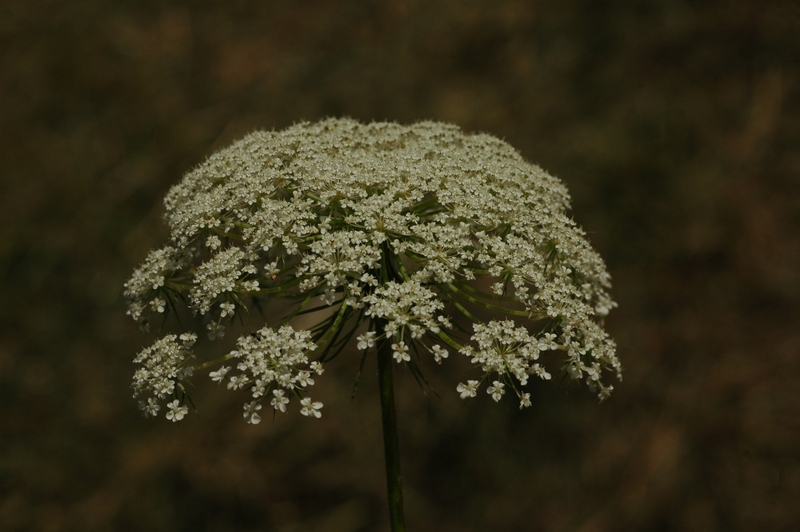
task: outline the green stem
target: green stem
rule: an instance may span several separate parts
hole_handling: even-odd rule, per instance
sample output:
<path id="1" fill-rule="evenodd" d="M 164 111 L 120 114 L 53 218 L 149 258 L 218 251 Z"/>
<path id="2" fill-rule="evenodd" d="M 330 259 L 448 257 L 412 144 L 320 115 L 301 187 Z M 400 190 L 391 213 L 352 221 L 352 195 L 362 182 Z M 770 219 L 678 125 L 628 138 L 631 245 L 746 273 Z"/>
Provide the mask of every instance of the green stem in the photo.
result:
<path id="1" fill-rule="evenodd" d="M 384 442 L 388 500 L 391 528 L 392 532 L 405 532 L 405 528 L 403 508 L 402 479 L 400 468 L 400 460 L 393 386 L 393 377 L 392 373 L 393 357 L 391 346 L 391 339 L 385 338 L 379 342 L 377 355 L 379 384 Z M 383 335 L 384 323 L 381 319 L 377 324 L 378 335 Z"/>

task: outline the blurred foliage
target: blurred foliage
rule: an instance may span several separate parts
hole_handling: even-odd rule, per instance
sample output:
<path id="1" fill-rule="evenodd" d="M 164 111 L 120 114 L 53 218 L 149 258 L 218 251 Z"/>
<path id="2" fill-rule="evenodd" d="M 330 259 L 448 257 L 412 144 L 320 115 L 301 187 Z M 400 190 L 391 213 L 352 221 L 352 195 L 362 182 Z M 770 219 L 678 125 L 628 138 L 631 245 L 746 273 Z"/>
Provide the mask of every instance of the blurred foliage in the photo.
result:
<path id="1" fill-rule="evenodd" d="M 378 403 L 370 367 L 354 401 L 349 401 L 358 358 L 342 356 L 316 385 L 326 411 L 319 422 L 292 413 L 254 427 L 243 424 L 240 399 L 199 378 L 199 416 L 179 424 L 141 420 L 130 396 L 131 358 L 149 341 L 124 314 L 121 285 L 149 248 L 165 240 L 160 201 L 169 186 L 214 150 L 256 128 L 282 128 L 294 122 L 344 115 L 364 120 L 444 120 L 501 137 L 570 185 L 576 217 L 610 265 L 620 306 L 608 319 L 627 370 L 613 397 L 601 405 L 585 390 L 551 382 L 533 388 L 534 408 L 521 412 L 483 397 L 462 405 L 454 390 L 465 364 L 452 361 L 430 373 L 439 396 L 424 397 L 408 374 L 398 384 L 408 519 L 411 531 L 791 530 L 800 528 L 800 331 L 800 90 L 800 4 L 796 0 L 705 2 L 655 0 L 591 1 L 522 0 L 225 2 L 4 0 L 0 6 L 0 380 L 0 530 L 386 531 L 387 527 Z"/>

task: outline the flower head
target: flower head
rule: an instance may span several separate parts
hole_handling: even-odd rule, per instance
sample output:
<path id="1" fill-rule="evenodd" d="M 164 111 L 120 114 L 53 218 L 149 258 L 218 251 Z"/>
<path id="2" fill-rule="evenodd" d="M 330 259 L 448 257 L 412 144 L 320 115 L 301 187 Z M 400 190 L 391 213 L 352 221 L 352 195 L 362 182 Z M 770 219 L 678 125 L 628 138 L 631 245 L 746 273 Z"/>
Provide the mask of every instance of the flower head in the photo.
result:
<path id="1" fill-rule="evenodd" d="M 467 357 L 480 370 L 481 379 L 457 385 L 461 397 L 473 397 L 483 381 L 493 384 L 486 389 L 495 401 L 512 391 L 523 407 L 530 405 L 530 394 L 522 391 L 532 375 L 546 380 L 552 377 L 546 366 L 561 367 L 573 379 L 586 380 L 602 399 L 610 393 L 609 374 L 620 376 L 621 366 L 611 339 L 602 327 L 603 317 L 616 305 L 609 296 L 610 277 L 601 259 L 568 214 L 569 196 L 565 186 L 542 169 L 525 161 L 515 149 L 488 134 L 463 134 L 456 126 L 423 121 L 408 127 L 390 123 L 361 124 L 346 118 L 299 124 L 279 132 L 255 132 L 213 155 L 189 173 L 166 196 L 166 221 L 171 235 L 167 246 L 151 252 L 125 285 L 130 315 L 145 324 L 147 314 L 171 312 L 182 300 L 205 323 L 210 338 L 220 338 L 246 312 L 248 303 L 276 296 L 296 300 L 298 308 L 284 321 L 242 333 L 235 348 L 220 359 L 235 366 L 224 366 L 210 375 L 215 382 L 228 381 L 228 389 L 246 390 L 253 396 L 245 408 L 245 419 L 256 424 L 263 396 L 270 396 L 270 405 L 283 413 L 291 396 L 300 396 L 301 414 L 318 418 L 321 404 L 303 396 L 334 348 L 343 347 L 340 334 L 350 320 L 369 319 L 372 325 L 353 342 L 360 351 L 390 344 L 396 361 L 414 368 L 428 360 L 441 364 L 451 350 Z M 182 393 L 190 351 L 173 336 L 165 337 L 136 357 L 141 366 L 133 383 L 137 394 L 146 392 L 160 400 Z M 292 318 L 317 304 L 328 316 L 316 326 L 296 329 Z M 143 399 L 143 411 L 157 413 L 159 405 Z"/>

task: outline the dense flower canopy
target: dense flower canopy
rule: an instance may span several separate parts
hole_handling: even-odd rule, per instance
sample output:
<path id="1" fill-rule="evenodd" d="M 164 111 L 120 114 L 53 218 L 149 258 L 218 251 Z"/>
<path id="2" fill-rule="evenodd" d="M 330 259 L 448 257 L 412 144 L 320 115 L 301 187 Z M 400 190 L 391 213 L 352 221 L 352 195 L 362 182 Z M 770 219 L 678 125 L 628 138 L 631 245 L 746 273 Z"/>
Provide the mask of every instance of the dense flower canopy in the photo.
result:
<path id="1" fill-rule="evenodd" d="M 472 397 L 485 381 L 488 394 L 498 401 L 509 390 L 527 407 L 531 396 L 522 390 L 531 375 L 549 380 L 543 354 L 574 379 L 586 380 L 602 399 L 612 391 L 606 373 L 621 374 L 614 344 L 602 327 L 602 319 L 615 305 L 608 294 L 610 279 L 603 262 L 568 215 L 569 195 L 562 182 L 526 161 L 509 145 L 487 134 L 468 135 L 451 125 L 426 121 L 409 126 L 387 123 L 362 124 L 348 119 L 331 119 L 316 123 L 301 123 L 279 132 L 255 132 L 213 155 L 170 190 L 165 200 L 170 242 L 151 252 L 125 285 L 130 316 L 146 325 L 148 313 L 161 314 L 184 302 L 203 323 L 211 340 L 222 337 L 238 312 L 257 301 L 278 297 L 296 300 L 295 313 L 254 333 L 244 332 L 234 349 L 217 361 L 223 365 L 210 376 L 232 389 L 250 389 L 253 401 L 245 405 L 244 419 L 257 424 L 262 401 L 283 412 L 291 396 L 302 398 L 334 348 L 342 349 L 357 331 L 357 349 L 368 350 L 381 341 L 391 342 L 395 360 L 418 371 L 426 356 L 439 363 L 453 351 L 467 356 L 480 371 L 480 379 L 457 385 L 462 397 Z M 202 366 L 192 356 L 193 337 L 168 335 L 138 354 L 134 390 L 145 413 L 155 416 L 161 402 L 184 398 L 181 382 Z M 295 330 L 290 322 L 298 313 L 313 310 L 313 304 L 335 311 L 311 330 Z M 307 398 L 301 400 L 302 414 L 319 417 L 322 405 Z M 459 333 L 457 322 L 466 316 L 473 330 Z M 178 406 L 172 401 L 168 415 Z"/>

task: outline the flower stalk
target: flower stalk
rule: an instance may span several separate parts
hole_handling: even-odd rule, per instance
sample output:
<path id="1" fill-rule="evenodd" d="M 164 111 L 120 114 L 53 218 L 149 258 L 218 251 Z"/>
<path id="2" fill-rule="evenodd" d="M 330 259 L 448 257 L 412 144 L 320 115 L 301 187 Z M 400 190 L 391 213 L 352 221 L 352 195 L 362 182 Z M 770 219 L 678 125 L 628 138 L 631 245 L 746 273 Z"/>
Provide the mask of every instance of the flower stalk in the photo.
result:
<path id="1" fill-rule="evenodd" d="M 377 352 L 377 359 L 383 433 L 387 488 L 388 505 L 392 532 L 405 532 L 403 503 L 402 482 L 397 424 L 393 384 L 393 352 L 391 348 L 391 341 L 385 339 L 379 342 Z M 385 322 L 378 320 L 377 327 L 377 332 L 383 335 Z"/>

